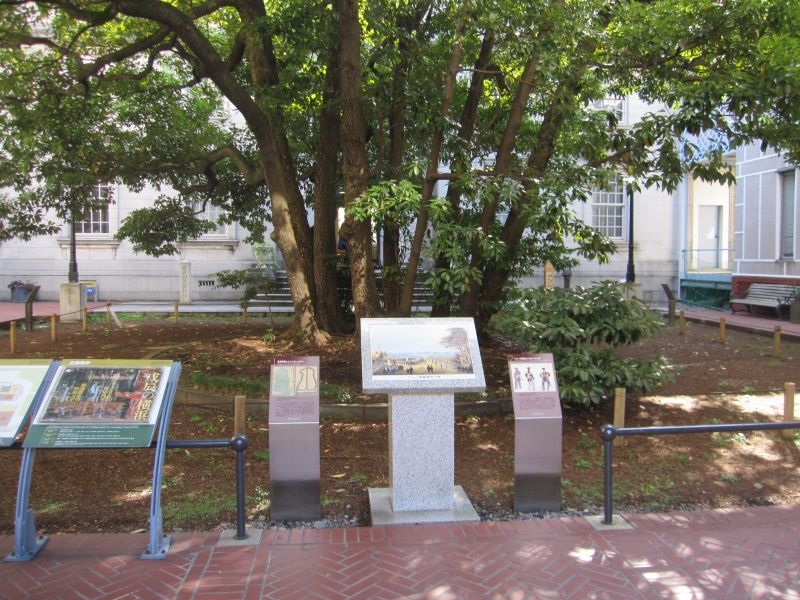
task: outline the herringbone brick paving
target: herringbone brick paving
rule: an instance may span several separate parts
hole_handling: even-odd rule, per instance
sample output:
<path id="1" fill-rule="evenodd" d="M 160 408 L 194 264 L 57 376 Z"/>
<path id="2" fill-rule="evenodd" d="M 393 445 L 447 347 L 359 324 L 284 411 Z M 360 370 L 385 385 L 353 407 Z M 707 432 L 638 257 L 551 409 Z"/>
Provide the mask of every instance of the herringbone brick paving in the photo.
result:
<path id="1" fill-rule="evenodd" d="M 138 558 L 148 541 L 144 534 L 53 535 L 39 557 L 29 563 L 0 563 L 0 599 L 90 600 L 111 598 L 136 600 L 153 599 L 206 600 L 245 599 L 479 599 L 696 599 L 800 599 L 800 505 L 678 513 L 624 515 L 632 530 L 596 530 L 583 518 L 464 524 L 398 526 L 378 528 L 266 530 L 259 545 L 230 547 L 217 546 L 217 533 L 177 534 L 166 560 L 144 561 Z M 0 536 L 0 553 L 6 556 L 14 544 L 11 536 Z"/>

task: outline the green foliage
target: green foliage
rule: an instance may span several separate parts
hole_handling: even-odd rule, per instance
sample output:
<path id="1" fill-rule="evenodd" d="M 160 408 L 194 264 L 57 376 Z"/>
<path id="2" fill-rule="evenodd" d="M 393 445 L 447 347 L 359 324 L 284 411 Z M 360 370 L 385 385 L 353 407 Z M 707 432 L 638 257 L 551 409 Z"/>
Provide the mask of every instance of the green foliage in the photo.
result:
<path id="1" fill-rule="evenodd" d="M 493 321 L 494 331 L 527 344 L 533 352 L 548 352 L 553 354 L 558 372 L 561 396 L 566 402 L 581 405 L 597 404 L 617 387 L 624 387 L 630 392 L 647 392 L 669 378 L 670 369 L 663 359 L 650 362 L 622 358 L 614 354 L 612 348 L 634 343 L 657 331 L 661 323 L 659 316 L 645 307 L 638 299 L 625 300 L 619 285 L 606 281 L 591 288 L 519 290 Z"/>
<path id="2" fill-rule="evenodd" d="M 212 274 L 217 287 L 238 289 L 244 288 L 242 300 L 243 305 L 254 298 L 260 293 L 267 293 L 274 289 L 276 285 L 276 280 L 273 272 L 265 270 L 249 270 L 241 269 L 239 270 L 225 270 Z"/>

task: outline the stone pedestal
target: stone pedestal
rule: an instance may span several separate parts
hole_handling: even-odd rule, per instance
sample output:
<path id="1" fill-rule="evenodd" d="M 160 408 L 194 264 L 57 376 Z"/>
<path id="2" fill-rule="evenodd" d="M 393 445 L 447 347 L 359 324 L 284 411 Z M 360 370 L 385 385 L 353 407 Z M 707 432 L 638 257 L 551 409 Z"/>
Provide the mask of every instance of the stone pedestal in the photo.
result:
<path id="1" fill-rule="evenodd" d="M 180 261 L 180 280 L 179 303 L 182 304 L 191 304 L 191 293 L 190 289 L 191 277 L 191 262 L 187 261 Z"/>
<path id="2" fill-rule="evenodd" d="M 86 306 L 86 288 L 84 283 L 62 283 L 60 286 L 60 319 L 65 322 L 81 321 L 82 317 L 82 311 Z"/>
<path id="3" fill-rule="evenodd" d="M 422 510 L 451 510 L 453 506 L 454 466 L 454 394 L 422 394 L 418 395 L 392 394 L 389 398 L 389 443 L 390 477 L 392 488 L 392 508 L 397 511 Z"/>
<path id="4" fill-rule="evenodd" d="M 369 488 L 372 525 L 480 520 L 462 488 L 454 485 L 454 392 L 459 391 L 481 392 L 486 388 L 473 319 L 458 318 L 405 319 L 361 319 L 362 381 L 365 392 L 389 394 L 389 438 L 390 488 Z"/>

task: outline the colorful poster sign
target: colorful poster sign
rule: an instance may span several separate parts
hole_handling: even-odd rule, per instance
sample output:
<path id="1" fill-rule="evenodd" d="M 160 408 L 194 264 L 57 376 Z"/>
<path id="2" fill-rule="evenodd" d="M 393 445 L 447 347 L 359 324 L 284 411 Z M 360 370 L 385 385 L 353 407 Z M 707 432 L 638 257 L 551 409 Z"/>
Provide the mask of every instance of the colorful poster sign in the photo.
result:
<path id="1" fill-rule="evenodd" d="M 306 423 L 319 421 L 319 396 L 320 390 L 319 367 L 319 357 L 313 356 L 294 356 L 290 357 L 275 357 L 272 361 L 270 379 L 269 423 Z"/>
<path id="2" fill-rule="evenodd" d="M 561 417 L 560 398 L 552 354 L 512 355 L 508 360 L 512 397 L 516 416 L 522 418 Z"/>
<path id="3" fill-rule="evenodd" d="M 2 360 L 0 364 L 0 446 L 8 446 L 12 445 L 27 419 L 33 406 L 34 400 L 52 363 L 50 360 Z"/>
<path id="4" fill-rule="evenodd" d="M 172 365 L 172 361 L 120 360 L 69 360 L 61 363 L 34 418 L 24 445 L 28 447 L 141 447 L 150 445 L 160 413 Z"/>
<path id="5" fill-rule="evenodd" d="M 376 392 L 438 390 L 484 391 L 485 383 L 481 359 L 474 322 L 471 318 L 411 318 L 397 319 L 388 318 L 384 319 L 361 319 L 362 361 L 363 390 Z"/>

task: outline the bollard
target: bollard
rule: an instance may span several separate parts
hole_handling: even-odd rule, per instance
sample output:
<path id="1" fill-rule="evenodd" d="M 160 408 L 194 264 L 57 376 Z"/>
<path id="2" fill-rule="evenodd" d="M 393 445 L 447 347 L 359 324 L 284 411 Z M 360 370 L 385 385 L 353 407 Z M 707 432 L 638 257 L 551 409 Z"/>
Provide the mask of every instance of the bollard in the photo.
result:
<path id="1" fill-rule="evenodd" d="M 724 345 L 726 344 L 726 323 L 725 318 L 720 318 L 720 343 Z"/>
<path id="2" fill-rule="evenodd" d="M 624 428 L 625 416 L 626 394 L 625 388 L 615 388 L 614 412 L 613 419 L 613 424 L 616 429 Z M 624 439 L 621 437 L 616 437 L 613 442 L 614 446 L 620 446 L 624 445 Z"/>
<path id="3" fill-rule="evenodd" d="M 82 312 L 82 329 L 83 333 L 88 331 L 88 309 L 83 307 Z"/>
<path id="4" fill-rule="evenodd" d="M 238 395 L 234 397 L 234 435 L 246 435 L 246 396 L 242 395 Z"/>
<path id="5" fill-rule="evenodd" d="M 784 421 L 794 421 L 795 403 L 795 383 L 789 382 L 784 383 Z M 784 439 L 793 439 L 793 438 L 797 430 L 786 429 L 781 431 L 781 434 Z"/>
<path id="6" fill-rule="evenodd" d="M 174 323 L 178 325 L 179 319 L 179 304 L 177 301 L 174 305 Z"/>
<path id="7" fill-rule="evenodd" d="M 237 512 L 237 532 L 233 539 L 239 540 L 243 540 L 249 537 L 246 532 L 245 519 L 245 457 L 244 453 L 248 446 L 248 440 L 246 436 L 242 435 L 235 435 L 231 440 L 230 445 L 236 453 L 236 490 Z"/>
<path id="8" fill-rule="evenodd" d="M 54 342 L 57 340 L 57 328 L 58 314 L 52 314 L 51 319 L 51 341 Z"/>
<path id="9" fill-rule="evenodd" d="M 11 321 L 9 325 L 9 350 L 10 354 L 14 354 L 16 351 L 16 321 Z"/>
<path id="10" fill-rule="evenodd" d="M 781 327 L 778 325 L 776 325 L 774 331 L 774 337 L 773 358 L 781 358 Z"/>
<path id="11" fill-rule="evenodd" d="M 682 309 L 679 313 L 679 331 L 680 335 L 685 335 L 686 331 L 686 326 L 685 313 Z"/>

